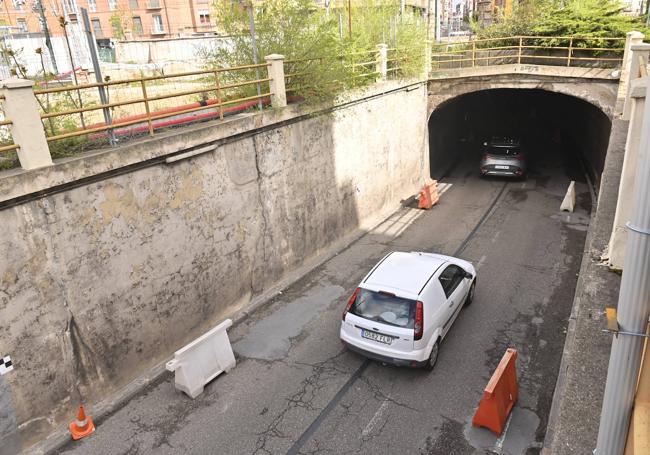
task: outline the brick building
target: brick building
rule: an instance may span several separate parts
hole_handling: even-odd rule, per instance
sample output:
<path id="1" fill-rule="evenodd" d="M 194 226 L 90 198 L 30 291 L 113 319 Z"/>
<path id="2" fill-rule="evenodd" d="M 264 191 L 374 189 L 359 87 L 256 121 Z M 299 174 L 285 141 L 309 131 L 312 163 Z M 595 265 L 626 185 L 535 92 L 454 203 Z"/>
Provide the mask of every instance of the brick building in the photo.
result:
<path id="1" fill-rule="evenodd" d="M 215 27 L 210 12 L 210 0 L 54 0 L 49 2 L 40 0 L 1 0 L 0 25 L 10 27 L 23 33 L 39 33 L 43 31 L 39 10 L 40 1 L 44 7 L 50 34 L 56 36 L 64 34 L 57 18 L 63 15 L 70 24 L 81 22 L 80 7 L 88 10 L 94 35 L 98 40 L 107 39 L 139 39 L 166 38 L 214 33 Z"/>

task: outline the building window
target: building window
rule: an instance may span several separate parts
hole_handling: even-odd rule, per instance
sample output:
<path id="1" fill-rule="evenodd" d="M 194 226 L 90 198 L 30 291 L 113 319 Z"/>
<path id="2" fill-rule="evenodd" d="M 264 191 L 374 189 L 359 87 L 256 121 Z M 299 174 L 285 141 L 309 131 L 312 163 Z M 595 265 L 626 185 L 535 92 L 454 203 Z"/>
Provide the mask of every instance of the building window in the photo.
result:
<path id="1" fill-rule="evenodd" d="M 14 9 L 18 11 L 22 11 L 23 10 L 24 0 L 12 0 L 12 4 Z"/>
<path id="2" fill-rule="evenodd" d="M 160 8 L 160 1 L 158 0 L 148 0 L 148 2 L 147 4 L 149 9 L 156 9 Z"/>
<path id="3" fill-rule="evenodd" d="M 137 9 L 139 8 L 138 1 L 139 0 L 129 0 L 129 5 L 131 9 Z"/>
<path id="4" fill-rule="evenodd" d="M 113 11 L 117 10 L 117 0 L 109 0 L 109 8 L 112 12 Z"/>
<path id="5" fill-rule="evenodd" d="M 210 25 L 210 18 L 209 11 L 205 10 L 201 11 L 201 10 L 197 13 L 199 13 L 199 16 L 200 24 L 205 25 Z"/>
<path id="6" fill-rule="evenodd" d="M 97 9 L 96 0 L 88 0 L 88 8 L 90 12 L 96 12 Z"/>
<path id="7" fill-rule="evenodd" d="M 95 38 L 102 38 L 103 36 L 102 30 L 101 27 L 101 23 L 99 19 L 93 19 L 91 20 L 93 32 L 95 36 Z"/>
<path id="8" fill-rule="evenodd" d="M 70 14 L 76 14 L 78 11 L 77 4 L 76 0 L 64 0 L 63 3 L 63 8 L 65 13 L 69 15 Z"/>
<path id="9" fill-rule="evenodd" d="M 28 31 L 26 20 L 23 18 L 19 18 L 16 20 L 17 24 L 17 25 L 20 30 L 20 32 L 27 33 Z"/>
<path id="10" fill-rule="evenodd" d="M 144 32 L 141 18 L 136 16 L 132 18 L 133 28 L 133 33 L 137 36 L 142 36 Z"/>
<path id="11" fill-rule="evenodd" d="M 162 16 L 160 15 L 154 15 L 152 16 L 153 20 L 153 33 L 164 33 L 164 29 L 163 25 Z"/>

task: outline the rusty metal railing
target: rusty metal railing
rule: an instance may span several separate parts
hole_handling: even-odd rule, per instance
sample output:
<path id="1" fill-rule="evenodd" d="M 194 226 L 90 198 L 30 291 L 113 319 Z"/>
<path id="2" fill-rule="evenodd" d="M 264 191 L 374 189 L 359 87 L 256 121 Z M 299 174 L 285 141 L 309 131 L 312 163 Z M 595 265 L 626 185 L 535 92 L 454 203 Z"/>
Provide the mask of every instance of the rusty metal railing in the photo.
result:
<path id="1" fill-rule="evenodd" d="M 381 58 L 378 49 L 372 49 L 346 54 L 337 58 L 339 61 L 343 61 L 345 66 L 352 71 L 346 76 L 332 83 L 344 86 L 349 83 L 353 85 L 365 79 L 373 81 L 382 76 L 379 67 Z M 285 60 L 285 81 L 288 92 L 296 93 L 303 89 L 308 89 L 316 85 L 309 78 L 315 74 L 314 70 L 309 70 L 309 63 L 318 61 L 322 64 L 323 57 L 313 57 L 315 58 L 293 59 Z M 403 63 L 408 62 L 407 51 L 414 49 L 416 47 L 397 47 L 387 49 L 387 79 L 397 78 L 403 75 L 404 70 Z"/>
<path id="2" fill-rule="evenodd" d="M 432 48 L 432 71 L 461 68 L 470 68 L 482 66 L 494 66 L 508 64 L 532 64 L 573 67 L 617 68 L 622 63 L 624 50 L 625 38 L 597 38 L 566 36 L 562 37 L 532 36 L 514 36 L 508 37 L 494 38 L 439 44 Z"/>
<path id="3" fill-rule="evenodd" d="M 264 99 L 271 96 L 270 81 L 267 70 L 267 77 L 256 79 L 254 69 L 267 68 L 267 63 L 177 73 L 62 87 L 34 90 L 42 108 L 41 114 L 48 142 L 92 134 L 109 132 L 130 126 L 140 124 L 146 125 L 146 133 L 153 137 L 156 129 L 168 126 L 156 124 L 157 120 L 213 109 L 218 113 L 219 118 L 223 119 L 226 106 Z M 97 95 L 97 88 L 102 88 L 112 96 L 121 95 L 119 100 L 101 104 Z M 258 94 L 246 89 L 260 84 L 269 87 Z M 109 124 L 101 116 L 103 111 L 108 109 L 111 113 Z M 169 90 L 169 85 L 182 84 L 188 86 L 178 90 Z M 171 99 L 182 99 L 175 108 L 169 108 Z M 187 99 L 193 96 L 199 96 L 199 100 Z M 124 111 L 124 107 L 129 107 L 129 111 Z M 87 98 L 82 104 L 80 99 Z M 214 94 L 214 98 L 210 99 L 210 94 Z M 62 123 L 62 118 L 68 121 Z"/>

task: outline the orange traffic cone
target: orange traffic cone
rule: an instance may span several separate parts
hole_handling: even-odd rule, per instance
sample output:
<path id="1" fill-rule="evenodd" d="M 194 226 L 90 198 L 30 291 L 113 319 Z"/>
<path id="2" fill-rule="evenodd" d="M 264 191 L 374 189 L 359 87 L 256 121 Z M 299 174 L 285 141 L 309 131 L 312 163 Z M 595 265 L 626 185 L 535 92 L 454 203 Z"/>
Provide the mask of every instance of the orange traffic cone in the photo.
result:
<path id="1" fill-rule="evenodd" d="M 76 420 L 70 423 L 69 428 L 71 435 L 74 440 L 78 440 L 89 435 L 95 431 L 95 426 L 91 417 L 86 415 L 83 405 L 80 405 L 78 416 Z"/>

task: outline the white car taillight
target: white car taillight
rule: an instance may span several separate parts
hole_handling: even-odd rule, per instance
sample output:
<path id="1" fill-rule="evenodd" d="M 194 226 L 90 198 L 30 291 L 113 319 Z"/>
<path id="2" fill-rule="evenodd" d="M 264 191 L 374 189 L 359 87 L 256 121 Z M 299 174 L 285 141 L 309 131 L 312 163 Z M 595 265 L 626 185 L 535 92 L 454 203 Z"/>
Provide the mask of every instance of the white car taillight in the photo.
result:
<path id="1" fill-rule="evenodd" d="M 415 318 L 414 327 L 414 340 L 421 340 L 423 333 L 423 304 L 421 301 L 417 301 L 416 304 Z"/>

